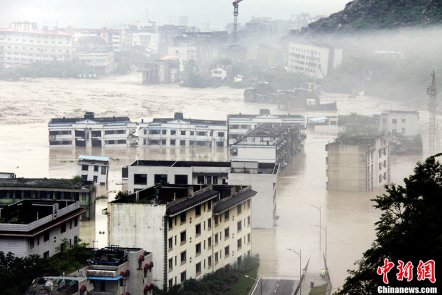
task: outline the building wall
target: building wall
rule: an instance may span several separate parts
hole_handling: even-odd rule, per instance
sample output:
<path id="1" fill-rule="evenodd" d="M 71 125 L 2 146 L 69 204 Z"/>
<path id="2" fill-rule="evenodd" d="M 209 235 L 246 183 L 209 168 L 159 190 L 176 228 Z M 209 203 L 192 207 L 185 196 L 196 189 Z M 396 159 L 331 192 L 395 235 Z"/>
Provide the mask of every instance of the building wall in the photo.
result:
<path id="1" fill-rule="evenodd" d="M 402 135 L 408 137 L 412 137 L 417 136 L 421 134 L 419 118 L 419 112 L 393 112 L 385 112 L 381 114 L 381 131 L 384 131 L 390 134 L 397 134 Z"/>
<path id="2" fill-rule="evenodd" d="M 98 184 L 103 185 L 107 185 L 109 164 L 107 163 L 100 163 L 93 161 L 84 160 L 80 160 L 78 163 L 77 168 L 77 175 L 81 176 L 82 177 L 84 181 L 93 181 Z M 99 169 L 96 172 L 95 169 Z M 88 168 L 85 170 L 83 169 Z"/>
<path id="3" fill-rule="evenodd" d="M 277 159 L 276 146 L 272 145 L 267 146 L 267 145 L 254 146 L 248 145 L 243 145 L 240 144 L 231 146 L 230 150 L 231 160 L 234 161 L 256 161 L 262 163 L 274 163 L 278 162 Z"/>

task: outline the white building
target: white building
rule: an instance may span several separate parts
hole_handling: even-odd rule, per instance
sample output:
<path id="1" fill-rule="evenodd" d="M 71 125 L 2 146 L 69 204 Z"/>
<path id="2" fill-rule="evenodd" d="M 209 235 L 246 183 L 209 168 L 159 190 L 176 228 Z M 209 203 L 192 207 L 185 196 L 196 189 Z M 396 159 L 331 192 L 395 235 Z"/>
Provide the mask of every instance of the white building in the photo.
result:
<path id="1" fill-rule="evenodd" d="M 97 52 L 95 53 L 78 53 L 78 59 L 80 63 L 90 68 L 91 72 L 97 75 L 107 75 L 111 74 L 114 69 L 114 52 L 105 52 L 101 53 Z"/>
<path id="2" fill-rule="evenodd" d="M 186 65 L 189 61 L 198 61 L 198 48 L 195 46 L 190 45 L 186 44 L 182 44 L 181 46 L 172 46 L 168 47 L 168 55 L 171 56 L 176 56 L 178 59 L 180 63 L 180 70 L 182 73 L 185 69 Z"/>
<path id="3" fill-rule="evenodd" d="M 18 257 L 25 257 L 31 255 L 38 255 L 42 257 L 47 258 L 57 253 L 56 248 L 60 246 L 64 239 L 71 245 L 77 242 L 79 235 L 79 219 L 85 210 L 81 208 L 79 201 L 71 201 L 65 200 L 61 201 L 45 200 L 24 200 L 4 207 L 0 212 L 0 250 L 6 253 L 11 252 Z"/>
<path id="4" fill-rule="evenodd" d="M 211 78 L 223 81 L 224 80 L 227 78 L 227 72 L 224 68 L 220 67 L 218 67 L 211 70 Z"/>
<path id="5" fill-rule="evenodd" d="M 400 135 L 406 137 L 413 137 L 417 136 L 421 134 L 419 118 L 419 113 L 416 111 L 407 111 L 391 110 L 382 112 L 380 122 L 381 126 L 380 127 L 381 131 L 391 135 Z"/>
<path id="6" fill-rule="evenodd" d="M 125 147 L 137 144 L 134 134 L 137 128 L 137 124 L 130 121 L 129 117 L 95 117 L 94 112 L 86 112 L 83 118 L 55 118 L 51 119 L 48 125 L 49 133 L 49 147 Z"/>
<path id="7" fill-rule="evenodd" d="M 291 159 L 291 157 L 301 149 L 301 142 L 300 125 L 275 124 L 267 123 L 263 123 L 239 138 L 232 144 L 230 146 L 230 154 L 232 162 L 247 162 L 270 163 L 277 163 L 284 168 Z"/>
<path id="8" fill-rule="evenodd" d="M 81 176 L 83 181 L 92 181 L 98 184 L 103 185 L 107 185 L 108 178 L 109 164 L 109 157 L 94 156 L 80 155 L 77 165 L 77 175 Z"/>
<path id="9" fill-rule="evenodd" d="M 37 62 L 67 61 L 71 60 L 73 48 L 72 39 L 72 35 L 56 30 L 38 30 L 36 24 L 26 23 L 12 23 L 9 28 L 4 29 L 0 29 L 0 64 L 7 66 L 19 66 L 31 64 Z"/>
<path id="10" fill-rule="evenodd" d="M 159 33 L 157 32 L 139 31 L 141 32 L 135 32 L 131 33 L 132 48 L 133 47 L 141 47 L 145 49 L 150 52 L 157 53 L 158 53 L 159 47 Z"/>
<path id="11" fill-rule="evenodd" d="M 327 157 L 327 189 L 341 191 L 373 191 L 381 188 L 390 183 L 390 148 L 388 138 L 383 136 L 378 137 L 374 136 L 341 136 L 334 142 L 326 145 Z"/>
<path id="12" fill-rule="evenodd" d="M 198 279 L 227 265 L 235 265 L 251 253 L 251 204 L 250 200 L 256 193 L 248 187 L 233 186 L 197 185 L 192 186 L 184 185 L 158 185 L 108 203 L 107 212 L 108 216 L 109 244 L 116 244 L 127 247 L 142 247 L 151 251 L 153 259 L 153 277 L 163 283 L 163 289 L 169 288 L 191 278 Z"/>
<path id="13" fill-rule="evenodd" d="M 133 193 L 158 184 L 165 183 L 181 185 L 185 184 L 196 185 L 212 184 L 247 185 L 252 187 L 252 189 L 258 193 L 252 200 L 252 228 L 272 228 L 274 224 L 276 205 L 276 186 L 279 170 L 279 166 L 274 163 L 240 162 L 213 162 L 181 161 L 170 161 L 138 160 L 124 169 L 127 173 L 128 192 Z"/>
<path id="14" fill-rule="evenodd" d="M 329 72 L 342 64 L 342 59 L 343 53 L 342 49 L 335 48 L 331 46 L 323 44 L 306 43 L 298 42 L 291 42 L 289 48 L 289 52 L 287 58 L 287 67 L 289 72 L 303 73 L 307 76 L 318 79 L 322 79 L 326 77 Z"/>
<path id="15" fill-rule="evenodd" d="M 139 141 L 140 145 L 151 146 L 174 147 L 202 146 L 211 147 L 227 147 L 227 128 L 226 121 L 191 119 L 185 119 L 182 113 L 175 113 L 173 118 L 156 118 L 151 122 L 148 123 L 143 121 L 140 124 Z"/>
<path id="16" fill-rule="evenodd" d="M 304 117 L 299 115 L 293 115 L 289 114 L 281 115 L 272 115 L 268 109 L 261 109 L 258 115 L 252 114 L 232 114 L 227 116 L 228 136 L 228 144 L 230 145 L 234 143 L 239 137 L 256 128 L 259 124 L 264 123 L 289 124 L 289 125 L 298 124 L 303 127 L 304 127 L 306 123 Z"/>

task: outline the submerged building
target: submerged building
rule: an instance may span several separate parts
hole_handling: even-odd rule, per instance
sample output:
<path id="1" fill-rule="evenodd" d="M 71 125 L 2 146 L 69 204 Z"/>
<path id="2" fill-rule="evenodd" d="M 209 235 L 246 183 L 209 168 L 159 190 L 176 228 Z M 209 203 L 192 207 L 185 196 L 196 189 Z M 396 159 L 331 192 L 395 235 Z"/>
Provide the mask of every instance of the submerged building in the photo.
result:
<path id="1" fill-rule="evenodd" d="M 31 255 L 38 255 L 45 258 L 52 256 L 57 253 L 57 249 L 65 240 L 71 245 L 77 243 L 79 235 L 79 218 L 86 210 L 81 208 L 79 202 L 66 200 L 61 201 L 47 200 L 23 200 L 7 206 L 1 209 L 0 214 L 0 250 L 6 253 L 11 252 L 16 256 L 21 257 L 25 257 Z"/>
<path id="2" fill-rule="evenodd" d="M 164 290 L 181 283 L 191 278 L 200 279 L 206 274 L 213 272 L 226 266 L 241 263 L 243 259 L 251 253 L 251 198 L 257 193 L 249 187 L 221 185 L 172 185 L 164 184 L 151 187 L 120 198 L 108 204 L 107 212 L 108 216 L 109 244 L 116 244 L 128 247 L 142 247 L 152 252 L 153 262 L 153 277 L 160 280 Z"/>
<path id="3" fill-rule="evenodd" d="M 327 157 L 327 189 L 341 191 L 356 191 L 367 192 L 379 189 L 390 183 L 390 145 L 389 138 L 384 136 L 366 135 L 341 135 L 336 141 L 326 145 Z"/>
<path id="4" fill-rule="evenodd" d="M 127 117 L 95 117 L 94 112 L 86 112 L 84 117 L 76 118 L 55 118 L 51 119 L 48 125 L 49 133 L 49 143 L 50 147 L 122 147 L 133 146 L 137 144 L 135 133 L 137 129 L 137 124 L 133 122 Z"/>
<path id="5" fill-rule="evenodd" d="M 97 184 L 103 185 L 107 185 L 109 168 L 109 157 L 93 156 L 84 155 L 80 155 L 77 165 L 77 175 L 81 176 L 83 181 L 88 181 L 93 182 Z"/>
<path id="6" fill-rule="evenodd" d="M 227 130 L 226 121 L 193 119 L 185 119 L 182 113 L 175 113 L 173 118 L 155 118 L 149 123 L 141 122 L 139 140 L 140 145 L 149 146 L 174 147 L 203 146 L 208 147 L 227 147 Z"/>

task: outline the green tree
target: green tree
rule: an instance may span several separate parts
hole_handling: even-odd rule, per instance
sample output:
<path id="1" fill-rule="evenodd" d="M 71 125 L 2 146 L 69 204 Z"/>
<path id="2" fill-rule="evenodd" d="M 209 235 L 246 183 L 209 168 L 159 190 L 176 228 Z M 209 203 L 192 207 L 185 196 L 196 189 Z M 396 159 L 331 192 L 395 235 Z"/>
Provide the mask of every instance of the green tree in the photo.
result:
<path id="1" fill-rule="evenodd" d="M 396 264 L 388 275 L 390 286 L 434 286 L 427 280 L 421 281 L 417 280 L 417 269 L 420 261 L 426 262 L 433 259 L 437 265 L 442 259 L 442 219 L 440 215 L 442 211 L 442 165 L 435 159 L 442 153 L 428 158 L 424 163 L 418 163 L 414 170 L 414 174 L 405 179 L 405 186 L 393 185 L 386 186 L 386 193 L 374 199 L 374 207 L 382 211 L 380 219 L 376 224 L 376 238 L 371 248 L 364 253 L 362 259 L 356 263 L 358 269 L 349 271 L 350 276 L 346 280 L 342 288 L 334 294 L 377 294 L 377 287 L 385 285 L 382 281 L 382 276 L 377 274 L 378 267 L 383 266 L 385 257 Z M 404 263 L 413 262 L 413 282 L 400 281 L 396 279 L 398 260 L 402 260 Z"/>

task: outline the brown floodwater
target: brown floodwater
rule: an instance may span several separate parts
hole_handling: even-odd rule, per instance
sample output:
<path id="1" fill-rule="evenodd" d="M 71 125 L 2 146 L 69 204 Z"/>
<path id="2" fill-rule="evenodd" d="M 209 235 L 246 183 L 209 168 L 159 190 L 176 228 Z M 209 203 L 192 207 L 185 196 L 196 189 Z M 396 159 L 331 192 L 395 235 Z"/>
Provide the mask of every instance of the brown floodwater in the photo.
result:
<path id="1" fill-rule="evenodd" d="M 108 188 L 101 187 L 98 191 L 97 211 L 95 220 L 81 223 L 81 238 L 95 247 L 107 246 L 106 226 L 106 216 L 101 214 L 108 200 L 112 200 L 117 191 L 121 189 L 121 168 L 136 159 L 228 160 L 228 152 L 223 149 L 197 148 L 189 149 L 132 148 L 108 149 L 49 149 L 47 123 L 51 117 L 82 116 L 85 111 L 93 111 L 98 116 L 129 116 L 132 120 L 149 119 L 156 117 L 171 117 L 174 112 L 184 112 L 185 117 L 225 120 L 228 113 L 257 113 L 262 108 L 268 108 L 274 113 L 281 113 L 274 105 L 247 103 L 243 101 L 243 90 L 227 88 L 189 89 L 171 85 L 141 86 L 141 75 L 134 74 L 127 76 L 90 80 L 36 79 L 14 82 L 0 81 L 0 171 L 15 172 L 18 177 L 73 177 L 76 173 L 76 161 L 80 154 L 105 155 L 111 158 Z M 327 225 L 327 259 L 334 288 L 340 286 L 346 277 L 346 272 L 370 245 L 375 237 L 373 224 L 378 218 L 379 213 L 374 210 L 370 201 L 377 193 L 327 192 L 326 187 L 325 145 L 335 139 L 331 135 L 308 133 L 303 152 L 296 155 L 283 172 L 278 182 L 276 227 L 271 230 L 257 230 L 253 232 L 253 252 L 260 254 L 261 261 L 260 274 L 264 276 L 295 277 L 299 275 L 299 257 L 286 248 L 301 249 L 303 264 L 310 258 L 310 269 L 319 270 L 319 211 L 316 207 L 322 207 L 322 226 Z M 375 98 L 363 97 L 352 99 L 340 94 L 323 94 L 324 101 L 338 100 L 339 115 L 355 112 L 365 114 L 377 113 L 390 109 L 410 109 L 395 102 L 386 102 Z M 403 178 L 411 174 L 415 163 L 424 157 L 419 156 L 394 156 L 391 161 L 391 175 L 394 182 L 401 183 Z M 427 112 L 421 112 L 422 126 L 426 126 Z M 325 251 L 325 231 L 322 235 L 322 251 Z M 428 128 L 422 128 L 425 142 Z M 301 114 L 307 116 L 314 116 L 319 114 Z"/>

